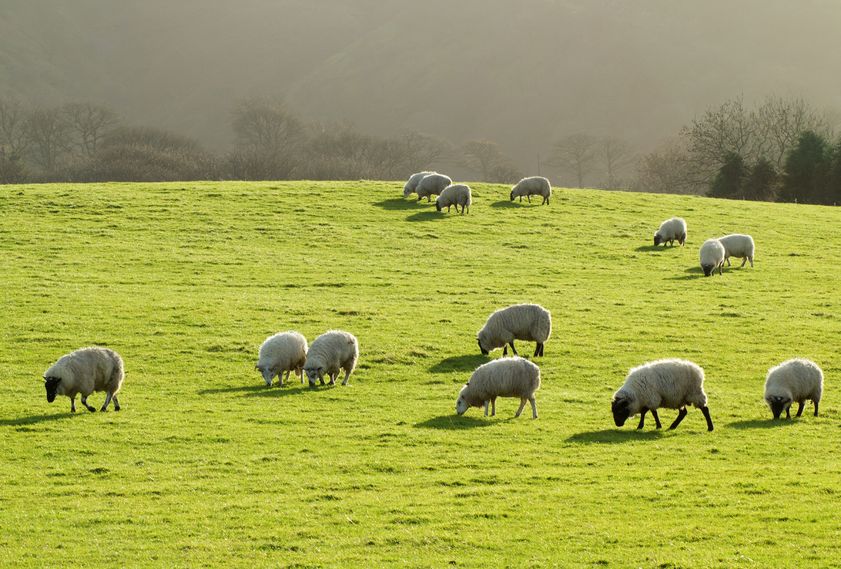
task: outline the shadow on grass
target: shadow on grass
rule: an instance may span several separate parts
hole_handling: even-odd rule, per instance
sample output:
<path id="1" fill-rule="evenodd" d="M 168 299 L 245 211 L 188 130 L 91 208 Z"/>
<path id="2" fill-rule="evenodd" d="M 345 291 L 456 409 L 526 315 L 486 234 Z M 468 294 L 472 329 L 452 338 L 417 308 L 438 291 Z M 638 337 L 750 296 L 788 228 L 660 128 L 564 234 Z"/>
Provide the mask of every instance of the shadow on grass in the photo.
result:
<path id="1" fill-rule="evenodd" d="M 656 246 L 652 245 L 643 245 L 645 246 L 640 246 L 635 249 L 635 251 L 640 252 L 658 252 L 665 251 L 669 249 L 679 249 L 679 247 L 673 247 L 667 246 L 665 247 L 661 245 Z"/>
<path id="2" fill-rule="evenodd" d="M 684 270 L 685 275 L 681 276 L 670 277 L 669 280 L 692 280 L 700 278 L 705 278 L 703 270 L 700 266 L 694 266 Z M 713 276 L 719 276 L 716 272 Z"/>
<path id="3" fill-rule="evenodd" d="M 441 212 L 439 212 L 434 209 L 430 211 L 424 211 L 420 212 L 407 216 L 406 220 L 412 222 L 425 221 L 438 220 L 445 219 Z"/>
<path id="4" fill-rule="evenodd" d="M 240 386 L 220 388 L 215 388 L 199 390 L 197 393 L 200 395 L 207 395 L 223 393 L 253 392 L 269 390 L 271 388 L 265 387 L 265 383 L 260 384 L 256 384 L 244 386 Z"/>
<path id="5" fill-rule="evenodd" d="M 394 199 L 388 199 L 374 203 L 373 205 L 380 207 L 385 210 L 391 211 L 410 210 L 416 209 L 423 207 L 418 203 L 416 199 L 392 198 Z"/>
<path id="6" fill-rule="evenodd" d="M 472 371 L 478 366 L 491 361 L 490 357 L 479 354 L 465 355 L 449 357 L 444 359 L 430 367 L 429 371 L 433 373 L 444 373 L 456 371 Z"/>
<path id="7" fill-rule="evenodd" d="M 465 416 L 459 416 L 455 414 L 449 414 L 436 417 L 414 424 L 414 428 L 425 428 L 449 430 L 457 430 L 474 428 L 479 427 L 484 427 L 492 425 L 496 421 Z"/>
<path id="8" fill-rule="evenodd" d="M 740 430 L 753 429 L 762 429 L 781 428 L 793 425 L 796 421 L 792 420 L 782 419 L 776 420 L 769 418 L 770 419 L 745 420 L 733 422 L 726 425 L 728 428 L 732 428 Z"/>
<path id="9" fill-rule="evenodd" d="M 520 206 L 517 202 L 513 202 L 509 200 L 500 200 L 490 204 L 491 207 L 496 208 L 515 208 Z M 531 205 L 526 203 L 523 205 Z"/>
<path id="10" fill-rule="evenodd" d="M 662 430 L 621 430 L 617 428 L 578 433 L 567 438 L 565 442 L 591 444 L 613 444 L 645 440 L 655 440 L 662 437 Z"/>
<path id="11" fill-rule="evenodd" d="M 5 419 L 0 419 L 0 426 L 23 426 L 58 420 L 67 419 L 87 413 L 89 413 L 86 410 L 81 413 L 74 413 L 70 412 L 46 415 L 33 415 L 24 417 Z"/>
<path id="12" fill-rule="evenodd" d="M 316 394 L 330 391 L 337 388 L 342 387 L 338 381 L 335 385 L 331 385 L 327 384 L 323 386 L 319 384 L 314 388 L 310 388 L 308 384 L 287 384 L 283 387 L 264 388 L 260 390 L 247 393 L 243 396 L 250 397 L 257 397 L 274 398 L 295 395 L 301 395 L 307 393 Z M 347 388 L 350 386 L 343 386 Z"/>

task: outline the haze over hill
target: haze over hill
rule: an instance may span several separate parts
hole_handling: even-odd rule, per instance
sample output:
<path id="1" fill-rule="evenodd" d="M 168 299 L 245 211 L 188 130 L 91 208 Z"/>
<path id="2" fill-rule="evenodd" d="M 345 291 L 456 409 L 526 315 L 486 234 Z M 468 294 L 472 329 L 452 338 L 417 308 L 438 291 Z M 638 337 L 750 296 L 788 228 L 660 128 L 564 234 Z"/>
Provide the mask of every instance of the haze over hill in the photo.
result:
<path id="1" fill-rule="evenodd" d="M 749 101 L 771 94 L 802 96 L 818 108 L 841 108 L 841 75 L 830 71 L 841 48 L 841 4 L 816 0 L 799 2 L 759 0 L 678 3 L 667 0 L 620 1 L 506 0 L 426 0 L 422 2 L 358 0 L 199 0 L 124 2 L 101 0 L 5 0 L 0 6 L 0 95 L 45 104 L 85 100 L 107 103 L 132 123 L 155 125 L 195 136 L 210 147 L 225 148 L 230 142 L 230 110 L 239 99 L 255 96 L 278 97 L 307 119 L 350 122 L 363 131 L 384 136 L 417 129 L 458 143 L 475 138 L 495 140 L 526 171 L 533 169 L 535 153 L 546 152 L 557 137 L 579 132 L 623 137 L 641 151 L 652 147 L 709 106 L 741 93 Z"/>

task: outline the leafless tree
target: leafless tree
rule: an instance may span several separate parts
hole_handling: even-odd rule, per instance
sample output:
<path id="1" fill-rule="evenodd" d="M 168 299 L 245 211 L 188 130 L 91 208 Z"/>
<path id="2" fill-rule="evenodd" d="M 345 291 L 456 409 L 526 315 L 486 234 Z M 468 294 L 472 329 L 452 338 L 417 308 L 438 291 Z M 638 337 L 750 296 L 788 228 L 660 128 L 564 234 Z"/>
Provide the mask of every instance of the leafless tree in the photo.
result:
<path id="1" fill-rule="evenodd" d="M 34 109 L 28 116 L 25 122 L 25 128 L 33 160 L 46 173 L 54 173 L 60 159 L 70 148 L 70 130 L 60 108 L 49 108 L 47 109 Z"/>
<path id="2" fill-rule="evenodd" d="M 119 120 L 117 114 L 105 107 L 89 103 L 72 103 L 64 106 L 63 110 L 66 120 L 75 139 L 74 142 L 82 156 L 89 158 L 94 156 L 103 138 L 107 132 L 117 126 Z"/>
<path id="3" fill-rule="evenodd" d="M 550 165 L 558 166 L 566 173 L 572 173 L 577 181 L 577 187 L 583 187 L 585 177 L 590 174 L 597 154 L 597 140 L 592 136 L 581 133 L 565 136 L 554 144 L 551 156 L 549 161 Z"/>
<path id="4" fill-rule="evenodd" d="M 605 137 L 600 140 L 601 156 L 603 158 L 607 179 L 607 187 L 612 188 L 616 188 L 620 183 L 620 174 L 626 170 L 632 162 L 633 158 L 632 150 L 629 144 L 625 140 L 614 137 Z"/>
<path id="5" fill-rule="evenodd" d="M 26 124 L 27 114 L 23 106 L 17 101 L 13 99 L 7 100 L 0 100 L 0 147 L 5 149 L 7 156 L 15 156 L 20 157 L 27 149 L 30 140 L 27 134 Z"/>
<path id="6" fill-rule="evenodd" d="M 274 102 L 254 99 L 242 102 L 233 112 L 233 129 L 240 147 L 248 150 L 273 154 L 286 151 L 299 147 L 304 136 L 304 127 L 299 119 L 286 110 L 282 104 Z"/>
<path id="7" fill-rule="evenodd" d="M 756 110 L 757 132 L 762 141 L 763 155 L 779 169 L 783 166 L 786 154 L 795 146 L 801 134 L 808 130 L 827 136 L 831 135 L 831 129 L 826 116 L 820 113 L 800 98 L 785 98 L 777 96 L 768 96 Z"/>
<path id="8" fill-rule="evenodd" d="M 635 190 L 657 193 L 697 194 L 703 194 L 708 190 L 708 185 L 698 173 L 686 147 L 684 139 L 678 138 L 667 142 L 662 148 L 643 156 L 640 160 L 638 168 L 638 178 L 634 186 Z"/>
<path id="9" fill-rule="evenodd" d="M 462 157 L 461 161 L 462 165 L 476 171 L 479 175 L 482 181 L 489 182 L 493 181 L 493 169 L 508 162 L 496 143 L 485 140 L 470 140 L 463 144 L 461 149 Z"/>

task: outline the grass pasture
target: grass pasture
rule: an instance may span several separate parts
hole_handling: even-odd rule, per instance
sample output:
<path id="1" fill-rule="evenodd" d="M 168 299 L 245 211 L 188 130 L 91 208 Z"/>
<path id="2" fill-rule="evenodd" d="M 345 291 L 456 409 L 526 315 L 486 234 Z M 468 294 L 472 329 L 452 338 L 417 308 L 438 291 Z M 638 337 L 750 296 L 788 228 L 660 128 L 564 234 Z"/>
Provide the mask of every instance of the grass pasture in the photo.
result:
<path id="1" fill-rule="evenodd" d="M 10 186 L 0 188 L 0 273 L 2 281 L 0 340 L 0 566 L 7 567 L 448 567 L 834 567 L 841 558 L 841 427 L 841 319 L 841 209 L 614 192 L 556 190 L 550 207 L 508 202 L 506 187 L 476 184 L 470 215 L 438 214 L 432 205 L 401 199 L 402 183 L 189 183 Z M 453 405 L 459 388 L 482 362 L 474 336 L 492 310 L 513 302 L 538 302 L 553 311 L 554 329 L 540 364 L 543 384 L 537 396 L 540 419 L 512 418 L 517 400 L 499 399 L 496 418 L 484 418 L 478 408 L 456 418 Z M 702 414 L 693 408 L 676 432 L 657 432 L 649 414 L 645 432 L 613 427 L 608 401 L 632 365 L 674 355 L 703 365 L 715 431 L 707 434 Z M 308 389 L 298 383 L 266 389 L 254 366 L 258 345 L 268 334 L 293 327 L 312 340 L 328 328 L 348 329 L 359 337 L 362 358 L 349 386 Z M 67 398 L 47 404 L 40 374 L 63 353 L 90 344 L 108 345 L 123 354 L 127 371 L 119 413 L 70 413 Z M 794 355 L 813 358 L 827 375 L 821 416 L 774 424 L 761 398 L 764 375 L 771 365 Z M 696 256 L 704 238 L 736 231 L 751 233 L 757 241 L 756 266 L 703 279 Z M 650 238 L 660 221 L 675 214 L 687 218 L 687 246 L 654 249 Z M 661 419 L 667 427 L 676 412 L 663 409 Z M 519 343 L 521 354 L 532 354 L 534 344 Z"/>

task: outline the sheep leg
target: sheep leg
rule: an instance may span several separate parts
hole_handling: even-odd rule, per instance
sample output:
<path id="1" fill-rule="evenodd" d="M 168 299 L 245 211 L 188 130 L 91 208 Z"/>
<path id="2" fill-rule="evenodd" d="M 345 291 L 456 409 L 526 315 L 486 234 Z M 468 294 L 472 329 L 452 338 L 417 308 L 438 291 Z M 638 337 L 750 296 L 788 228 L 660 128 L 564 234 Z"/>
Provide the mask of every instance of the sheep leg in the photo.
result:
<path id="1" fill-rule="evenodd" d="M 521 402 L 519 407 L 516 413 L 515 414 L 515 418 L 519 417 L 526 404 L 527 400 L 526 398 L 521 398 Z"/>
<path id="2" fill-rule="evenodd" d="M 701 409 L 707 423 L 708 431 L 713 431 L 714 427 L 712 422 L 708 407 L 704 405 Z"/>
<path id="3" fill-rule="evenodd" d="M 656 409 L 651 409 L 651 413 L 655 420 L 656 426 L 657 429 L 661 429 L 662 425 L 659 419 L 659 417 Z"/>
<path id="4" fill-rule="evenodd" d="M 729 256 L 725 257 L 725 259 L 727 266 L 731 266 L 731 264 Z"/>
<path id="5" fill-rule="evenodd" d="M 637 430 L 639 430 L 643 429 L 645 416 L 648 411 L 648 409 L 644 407 L 641 409 L 640 416 L 640 420 L 638 425 Z"/>
<path id="6" fill-rule="evenodd" d="M 507 356 L 508 348 L 507 343 L 504 347 L 503 356 Z"/>
<path id="7" fill-rule="evenodd" d="M 548 204 L 549 198 L 546 196 L 544 196 L 541 205 Z"/>
<path id="8" fill-rule="evenodd" d="M 753 257 L 751 257 L 753 256 L 749 257 L 749 261 L 750 261 L 751 268 L 753 268 L 754 264 Z"/>
<path id="9" fill-rule="evenodd" d="M 342 382 L 342 386 L 347 385 L 348 381 L 349 381 L 349 377 L 351 373 L 350 368 L 346 368 L 345 371 L 345 377 L 343 381 Z"/>
<path id="10" fill-rule="evenodd" d="M 491 416 L 495 416 L 495 401 L 496 397 L 495 397 L 491 399 Z"/>
<path id="11" fill-rule="evenodd" d="M 531 405 L 533 414 L 533 419 L 537 419 L 538 415 L 536 407 L 536 400 L 534 396 L 533 396 L 529 398 L 529 401 Z"/>
<path id="12" fill-rule="evenodd" d="M 113 395 L 111 392 L 107 392 L 106 395 L 105 401 L 103 405 L 100 410 L 100 412 L 104 412 L 107 411 L 107 408 L 112 399 Z"/>
<path id="13" fill-rule="evenodd" d="M 114 407 L 114 411 L 120 411 L 121 408 L 116 394 L 114 394 L 112 399 L 114 404 L 113 407 Z"/>
<path id="14" fill-rule="evenodd" d="M 741 263 L 740 268 L 743 268 L 748 260 L 748 259 L 746 256 L 744 259 L 743 257 L 742 265 Z"/>
<path id="15" fill-rule="evenodd" d="M 323 378 L 323 373 L 320 368 L 317 373 L 319 381 L 320 381 L 321 385 L 325 385 L 324 376 Z"/>
<path id="16" fill-rule="evenodd" d="M 797 418 L 801 417 L 803 410 L 805 406 L 805 401 L 799 401 L 798 404 L 798 410 L 796 414 Z"/>
<path id="17" fill-rule="evenodd" d="M 510 342 L 509 342 L 512 349 L 514 355 L 517 356 L 518 354 L 514 345 L 514 343 L 512 339 Z"/>
<path id="18" fill-rule="evenodd" d="M 527 194 L 527 197 L 528 203 L 531 203 L 530 198 L 530 194 Z"/>
<path id="19" fill-rule="evenodd" d="M 786 407 L 786 417 L 787 419 L 791 419 L 790 410 L 790 405 L 787 409 Z"/>
<path id="20" fill-rule="evenodd" d="M 813 400 L 814 408 L 814 416 L 817 417 L 818 415 L 818 411 L 819 401 L 815 400 Z"/>
<path id="21" fill-rule="evenodd" d="M 331 372 L 329 375 L 330 378 L 329 385 L 335 385 L 335 380 L 338 375 L 338 371 L 336 372 Z"/>
<path id="22" fill-rule="evenodd" d="M 87 403 L 87 396 L 83 396 L 81 399 L 82 403 L 89 412 L 95 412 L 96 410 L 97 409 Z"/>
<path id="23" fill-rule="evenodd" d="M 75 413 L 76 411 L 75 399 L 75 395 L 69 399 L 71 399 L 71 412 Z"/>
<path id="24" fill-rule="evenodd" d="M 669 430 L 673 430 L 677 428 L 677 427 L 682 421 L 687 414 L 688 413 L 686 407 L 680 407 L 678 415 L 669 428 Z"/>
<path id="25" fill-rule="evenodd" d="M 488 412 L 490 400 L 486 400 L 484 403 L 484 416 L 486 417 L 488 416 Z"/>

